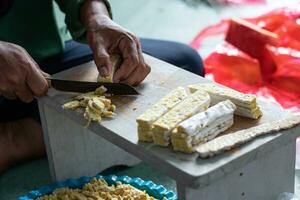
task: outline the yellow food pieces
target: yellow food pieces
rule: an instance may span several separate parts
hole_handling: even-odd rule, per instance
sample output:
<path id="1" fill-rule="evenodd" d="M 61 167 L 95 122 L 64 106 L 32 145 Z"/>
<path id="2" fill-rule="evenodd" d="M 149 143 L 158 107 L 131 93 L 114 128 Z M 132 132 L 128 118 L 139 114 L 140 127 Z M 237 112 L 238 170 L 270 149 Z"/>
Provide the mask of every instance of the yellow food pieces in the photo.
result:
<path id="1" fill-rule="evenodd" d="M 62 188 L 56 189 L 52 194 L 41 197 L 36 200 L 75 200 L 88 200 L 92 199 L 103 200 L 156 200 L 155 198 L 150 196 L 144 191 L 139 190 L 128 184 L 123 184 L 119 182 L 114 185 L 109 186 L 107 182 L 102 179 L 98 179 L 94 178 L 92 181 L 84 185 L 82 189 L 78 189 Z M 166 200 L 166 198 L 162 199 Z"/>
<path id="2" fill-rule="evenodd" d="M 140 141 L 144 141 L 151 142 L 153 141 L 153 135 L 152 131 L 154 122 L 166 113 L 188 96 L 187 92 L 186 92 L 185 88 L 181 87 L 178 87 L 172 91 L 150 108 L 146 110 L 143 114 L 139 116 L 136 120 L 138 124 L 138 136 Z"/>
<path id="3" fill-rule="evenodd" d="M 199 83 L 201 84 L 188 85 L 189 89 L 191 93 L 192 93 L 200 89 L 204 90 L 209 93 L 210 97 L 211 97 L 212 105 L 214 105 L 222 101 L 229 100 L 233 102 L 236 106 L 237 108 L 235 112 L 235 114 L 241 116 L 254 119 L 258 119 L 262 114 L 262 113 L 254 95 L 242 93 L 227 87 L 222 87 L 218 85 L 210 83 Z"/>
<path id="4" fill-rule="evenodd" d="M 64 104 L 63 107 L 64 109 L 75 110 L 81 106 L 79 101 L 75 100 L 73 101 L 71 101 Z"/>
<path id="5" fill-rule="evenodd" d="M 112 71 L 110 75 L 104 77 L 99 74 L 98 79 L 97 81 L 100 82 L 111 82 L 112 84 L 113 80 L 113 76 L 116 70 L 118 69 L 122 62 L 122 58 L 117 54 L 112 54 L 110 57 L 110 58 L 112 65 Z"/>
<path id="6" fill-rule="evenodd" d="M 88 124 L 92 121 L 101 121 L 103 117 L 113 117 L 115 114 L 116 106 L 112 104 L 111 100 L 106 98 L 105 93 L 108 90 L 104 87 L 102 86 L 98 88 L 93 92 L 90 92 L 79 95 L 74 98 L 75 100 L 66 103 L 62 106 L 64 109 L 75 110 L 79 108 L 84 108 L 85 110 L 84 114 L 84 118 L 88 120 Z"/>
<path id="7" fill-rule="evenodd" d="M 96 89 L 94 93 L 97 95 L 103 95 L 106 91 L 107 93 L 107 89 L 103 86 L 100 86 L 100 87 Z"/>

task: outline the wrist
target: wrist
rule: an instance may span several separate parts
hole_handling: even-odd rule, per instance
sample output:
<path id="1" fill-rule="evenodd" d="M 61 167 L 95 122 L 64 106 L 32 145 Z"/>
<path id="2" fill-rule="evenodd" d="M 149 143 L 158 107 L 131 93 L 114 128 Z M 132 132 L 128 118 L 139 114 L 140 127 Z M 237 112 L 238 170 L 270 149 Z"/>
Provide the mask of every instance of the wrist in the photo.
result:
<path id="1" fill-rule="evenodd" d="M 105 24 L 106 22 L 111 20 L 108 9 L 107 8 L 105 3 L 101 0 L 87 0 L 82 6 L 80 11 L 81 15 L 81 19 L 87 31 L 91 31 L 100 28 L 98 27 L 102 25 L 100 24 Z"/>

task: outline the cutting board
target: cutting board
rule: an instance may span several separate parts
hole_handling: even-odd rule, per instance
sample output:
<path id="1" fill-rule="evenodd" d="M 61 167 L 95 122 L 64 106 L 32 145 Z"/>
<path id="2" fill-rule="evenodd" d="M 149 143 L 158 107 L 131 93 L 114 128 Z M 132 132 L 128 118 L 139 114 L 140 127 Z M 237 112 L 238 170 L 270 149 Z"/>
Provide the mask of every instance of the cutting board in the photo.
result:
<path id="1" fill-rule="evenodd" d="M 138 96 L 116 96 L 112 97 L 112 101 L 117 107 L 115 119 L 105 119 L 99 123 L 91 123 L 87 129 L 128 152 L 180 182 L 193 187 L 208 183 L 223 176 L 224 169 L 228 173 L 242 166 L 267 152 L 271 151 L 278 146 L 282 146 L 287 141 L 295 137 L 300 133 L 299 128 L 285 131 L 278 134 L 265 136 L 257 139 L 243 146 L 210 159 L 202 159 L 198 158 L 197 154 L 187 154 L 175 152 L 170 148 L 163 148 L 150 143 L 139 142 L 137 135 L 137 125 L 135 119 L 147 109 L 173 89 L 179 86 L 186 86 L 190 84 L 209 82 L 211 81 L 164 62 L 147 55 L 145 55 L 146 62 L 150 65 L 152 69 L 150 74 L 142 84 L 136 88 L 142 94 Z M 255 120 L 239 117 L 235 117 L 235 124 L 227 133 L 255 126 L 276 120 L 289 115 L 289 114 L 276 105 L 268 102 L 259 101 L 263 114 L 259 120 Z M 46 98 L 42 99 L 44 103 L 56 110 L 62 115 L 66 116 L 78 124 L 85 126 L 87 122 L 83 118 L 82 111 L 75 111 L 63 110 L 61 105 L 69 100 L 77 94 L 72 93 L 68 93 L 51 90 Z M 94 63 L 90 62 L 54 75 L 55 78 L 85 81 L 96 81 L 98 73 Z M 256 152 L 260 149 L 259 153 Z"/>

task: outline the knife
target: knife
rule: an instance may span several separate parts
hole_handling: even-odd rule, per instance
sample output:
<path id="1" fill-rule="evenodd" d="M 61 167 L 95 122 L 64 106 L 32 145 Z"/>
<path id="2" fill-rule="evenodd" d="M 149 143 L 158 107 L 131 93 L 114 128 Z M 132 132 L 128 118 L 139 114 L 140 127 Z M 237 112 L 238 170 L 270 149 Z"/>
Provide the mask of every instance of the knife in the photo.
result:
<path id="1" fill-rule="evenodd" d="M 139 93 L 136 89 L 129 85 L 121 83 L 112 83 L 94 82 L 78 81 L 64 80 L 49 78 L 47 78 L 48 82 L 49 82 L 50 86 L 57 90 L 72 92 L 86 93 L 87 92 L 95 91 L 98 87 L 103 86 L 107 89 L 107 93 L 113 94 L 116 95 L 139 95 Z"/>

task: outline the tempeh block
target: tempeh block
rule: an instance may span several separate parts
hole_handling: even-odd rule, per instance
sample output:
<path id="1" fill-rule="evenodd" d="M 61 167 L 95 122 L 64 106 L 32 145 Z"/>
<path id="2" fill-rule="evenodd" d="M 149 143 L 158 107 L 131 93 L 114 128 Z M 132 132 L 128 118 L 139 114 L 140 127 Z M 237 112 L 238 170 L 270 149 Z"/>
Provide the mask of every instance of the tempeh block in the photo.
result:
<path id="1" fill-rule="evenodd" d="M 198 91 L 189 96 L 160 118 L 153 124 L 153 135 L 154 143 L 155 143 L 162 146 L 168 146 L 170 142 L 170 139 L 171 133 L 176 127 L 179 123 L 197 113 L 205 110 L 209 107 L 210 103 L 210 98 L 208 94 L 208 93 L 203 90 L 198 90 Z"/>
<path id="2" fill-rule="evenodd" d="M 184 87 L 179 87 L 172 91 L 150 108 L 146 110 L 143 114 L 139 116 L 136 120 L 138 124 L 138 132 L 139 140 L 142 141 L 151 142 L 153 141 L 152 136 L 152 127 L 154 122 L 160 117 L 166 113 L 176 105 L 180 102 L 187 97 L 187 92 Z"/>
<path id="3" fill-rule="evenodd" d="M 249 94 L 245 94 L 229 88 L 216 85 L 217 84 L 207 83 L 202 83 L 198 84 L 190 85 L 189 88 L 190 92 L 192 93 L 200 89 L 204 90 L 208 92 L 211 98 L 211 101 L 212 105 L 213 105 L 220 102 L 225 100 L 229 100 L 233 102 L 237 107 L 235 114 L 238 115 L 243 116 L 248 118 L 257 119 L 262 115 L 262 113 L 257 103 L 256 98 L 254 95 Z"/>
<path id="4" fill-rule="evenodd" d="M 221 136 L 204 144 L 200 145 L 196 150 L 200 157 L 203 158 L 211 157 L 241 145 L 252 140 L 256 137 L 267 134 L 277 132 L 281 130 L 287 129 L 291 128 L 300 124 L 300 116 L 294 116 L 286 118 L 267 123 L 254 127 L 242 130 L 229 134 Z"/>
<path id="5" fill-rule="evenodd" d="M 195 148 L 198 144 L 206 142 L 214 138 L 219 134 L 231 127 L 233 124 L 233 115 L 236 107 L 231 101 L 227 100 L 215 105 L 202 112 L 197 114 L 186 120 L 180 123 L 177 128 L 173 131 L 171 139 L 174 150 L 189 153 L 195 152 Z"/>

